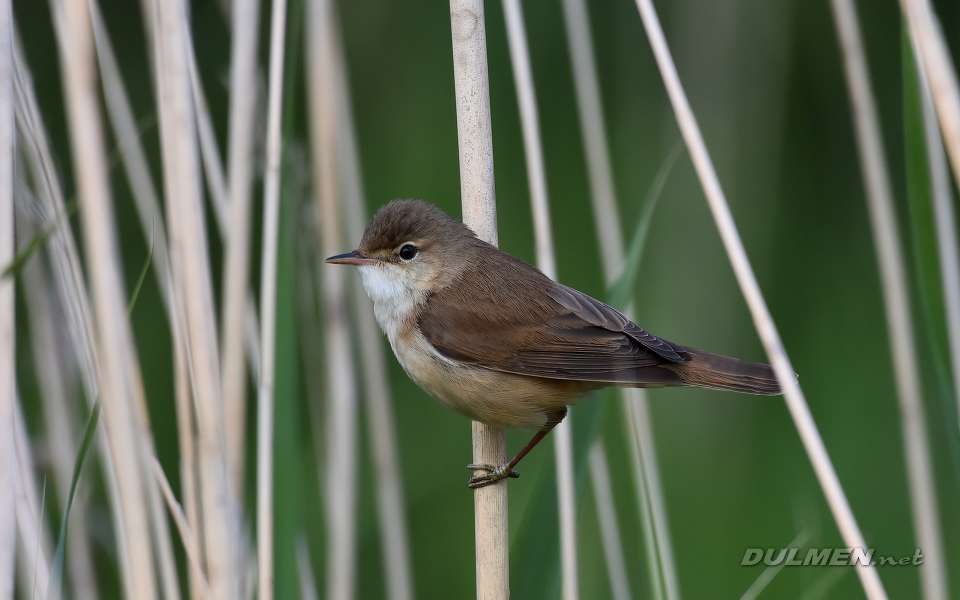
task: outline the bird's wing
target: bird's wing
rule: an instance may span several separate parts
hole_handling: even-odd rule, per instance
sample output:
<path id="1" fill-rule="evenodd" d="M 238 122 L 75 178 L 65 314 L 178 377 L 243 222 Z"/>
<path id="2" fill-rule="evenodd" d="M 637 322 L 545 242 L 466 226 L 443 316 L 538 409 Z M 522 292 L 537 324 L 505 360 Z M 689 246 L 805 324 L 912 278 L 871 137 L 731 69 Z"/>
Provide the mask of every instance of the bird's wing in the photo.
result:
<path id="1" fill-rule="evenodd" d="M 505 372 L 556 379 L 623 383 L 656 382 L 663 376 L 663 384 L 677 379 L 670 370 L 648 368 L 688 360 L 686 351 L 681 347 L 649 334 L 618 311 L 576 290 L 553 282 L 517 258 L 513 264 L 495 271 L 478 267 L 464 279 L 473 284 L 451 286 L 428 299 L 419 316 L 420 330 L 437 351 L 450 360 Z"/>

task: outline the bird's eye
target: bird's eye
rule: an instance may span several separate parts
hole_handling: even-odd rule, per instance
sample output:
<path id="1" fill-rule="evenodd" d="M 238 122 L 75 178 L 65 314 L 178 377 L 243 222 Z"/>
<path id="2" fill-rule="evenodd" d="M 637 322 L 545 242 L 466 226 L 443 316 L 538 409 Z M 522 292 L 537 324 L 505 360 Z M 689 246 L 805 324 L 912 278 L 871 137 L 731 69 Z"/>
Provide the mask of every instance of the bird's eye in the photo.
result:
<path id="1" fill-rule="evenodd" d="M 400 249 L 399 254 L 400 258 L 405 261 L 409 261 L 416 257 L 418 251 L 416 247 L 410 244 L 406 244 Z"/>

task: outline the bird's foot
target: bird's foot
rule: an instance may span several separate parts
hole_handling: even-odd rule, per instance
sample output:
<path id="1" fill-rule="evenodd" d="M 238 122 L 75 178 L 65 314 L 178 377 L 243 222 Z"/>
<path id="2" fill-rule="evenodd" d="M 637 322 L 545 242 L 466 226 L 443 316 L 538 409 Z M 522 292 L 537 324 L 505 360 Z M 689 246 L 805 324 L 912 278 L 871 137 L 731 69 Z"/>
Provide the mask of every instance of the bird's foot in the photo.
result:
<path id="1" fill-rule="evenodd" d="M 469 480 L 468 487 L 474 489 L 486 486 L 506 478 L 517 478 L 521 475 L 517 471 L 507 468 L 507 465 L 494 466 L 487 464 L 469 464 L 467 468 L 473 470 L 478 470 L 487 471 L 487 473 L 476 475 Z"/>

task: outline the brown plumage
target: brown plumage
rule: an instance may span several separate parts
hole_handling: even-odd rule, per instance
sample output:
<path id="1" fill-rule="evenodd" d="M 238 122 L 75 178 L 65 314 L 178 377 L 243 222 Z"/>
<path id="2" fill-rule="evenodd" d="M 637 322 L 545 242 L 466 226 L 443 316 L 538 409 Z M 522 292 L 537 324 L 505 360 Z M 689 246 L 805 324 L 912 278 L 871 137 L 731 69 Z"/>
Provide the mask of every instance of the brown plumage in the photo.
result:
<path id="1" fill-rule="evenodd" d="M 690 386 L 767 395 L 781 394 L 771 367 L 682 346 L 652 335 L 613 308 L 581 292 L 553 281 L 534 267 L 477 238 L 470 229 L 429 203 L 413 200 L 396 200 L 383 207 L 370 221 L 358 250 L 327 261 L 359 265 L 366 292 L 373 298 L 376 316 L 402 366 L 421 387 L 450 407 L 470 417 L 496 426 L 541 426 L 541 431 L 514 461 L 472 481 L 479 486 L 509 475 L 519 459 L 562 418 L 568 405 L 579 400 L 585 392 L 607 386 L 655 387 Z"/>

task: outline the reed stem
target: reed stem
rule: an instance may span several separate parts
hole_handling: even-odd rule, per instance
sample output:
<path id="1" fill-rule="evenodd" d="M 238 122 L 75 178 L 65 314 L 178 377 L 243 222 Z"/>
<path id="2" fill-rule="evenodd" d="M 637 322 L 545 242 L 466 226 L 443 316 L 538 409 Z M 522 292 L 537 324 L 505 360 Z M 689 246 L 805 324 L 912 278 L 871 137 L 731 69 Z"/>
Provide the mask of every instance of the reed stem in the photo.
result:
<path id="1" fill-rule="evenodd" d="M 522 10 L 519 0 L 503 0 L 514 80 L 517 92 L 534 224 L 537 267 L 551 279 L 558 280 L 557 268 L 551 229 L 549 203 L 537 105 L 532 71 Z M 552 431 L 556 457 L 558 506 L 560 521 L 562 596 L 566 600 L 576 600 L 579 596 L 574 467 L 571 414 Z"/>
<path id="2" fill-rule="evenodd" d="M 797 380 L 791 363 L 758 284 L 698 125 L 683 88 L 657 15 L 651 0 L 637 0 L 638 9 L 683 136 L 736 277 L 751 313 L 756 328 L 784 394 L 786 403 L 847 547 L 866 548 L 865 542 Z M 857 563 L 856 570 L 868 597 L 872 599 L 887 597 L 874 566 Z"/>
<path id="3" fill-rule="evenodd" d="M 120 545 L 129 555 L 131 580 L 126 583 L 126 592 L 144 600 L 156 598 L 156 581 L 148 502 L 141 459 L 144 453 L 137 435 L 140 428 L 130 400 L 137 376 L 130 353 L 131 341 L 121 274 L 122 270 L 113 218 L 113 210 L 98 103 L 92 29 L 88 3 L 84 0 L 67 0 L 62 6 L 61 51 L 72 156 L 80 201 L 87 260 L 95 312 L 99 357 L 99 392 L 110 437 L 111 452 L 116 469 L 125 535 Z"/>
<path id="4" fill-rule="evenodd" d="M 600 247 L 605 283 L 609 289 L 621 277 L 624 267 L 624 247 L 600 96 L 600 84 L 596 69 L 589 18 L 584 0 L 564 0 L 563 7 L 574 79 L 580 125 L 587 162 L 594 222 Z M 652 526 L 650 531 L 644 531 L 645 538 L 653 542 L 646 552 L 651 584 L 657 594 L 663 594 L 662 580 L 667 579 L 667 592 L 678 589 L 666 512 L 649 512 L 666 505 L 661 496 L 653 503 L 647 495 L 661 489 L 659 481 L 649 480 L 659 472 L 653 468 L 636 470 L 637 497 L 642 521 Z M 653 448 L 653 426 L 647 419 L 650 412 L 645 408 L 638 413 L 631 412 L 630 403 L 647 403 L 646 391 L 640 388 L 619 390 L 625 423 L 636 425 L 627 429 L 634 465 L 651 464 L 651 459 L 640 454 L 644 448 Z M 605 539 L 604 550 L 616 551 L 617 555 L 606 555 L 608 565 L 623 562 L 623 549 L 617 540 Z M 601 454 L 606 463 L 604 444 L 598 438 L 590 452 Z M 616 522 L 616 514 L 611 503 L 606 518 Z M 612 588 L 624 588 L 625 582 L 610 581 Z M 640 436 L 649 443 L 643 444 L 632 436 Z M 672 599 L 678 597 L 678 592 L 667 597 Z M 612 577 L 617 572 L 610 569 L 609 573 Z M 629 308 L 626 316 L 633 318 Z"/>
<path id="5" fill-rule="evenodd" d="M 960 416 L 960 252 L 958 248 L 957 222 L 953 204 L 950 175 L 937 117 L 933 103 L 928 79 L 916 40 L 911 38 L 920 87 L 925 139 L 930 172 L 931 187 L 944 306 L 951 370 L 958 416 Z"/>
<path id="6" fill-rule="evenodd" d="M 14 573 L 16 535 L 15 480 L 14 407 L 15 399 L 16 348 L 14 304 L 15 300 L 14 281 L 13 277 L 0 278 L 0 598 L 12 598 L 14 593 Z M 2 0 L 0 4 L 0 265 L 10 264 L 15 256 L 14 211 L 14 151 L 15 145 L 13 83 L 13 56 L 12 8 L 10 0 Z"/>
<path id="7" fill-rule="evenodd" d="M 832 7 L 843 58 L 854 118 L 856 134 L 875 247 L 881 278 L 889 341 L 897 389 L 914 528 L 918 547 L 923 548 L 925 559 L 919 570 L 924 598 L 940 600 L 947 598 L 947 585 L 931 456 L 926 431 L 926 420 L 921 391 L 906 273 L 891 185 L 887 170 L 883 140 L 855 7 L 852 0 L 831 0 Z"/>
<path id="8" fill-rule="evenodd" d="M 327 444 L 326 471 L 328 549 L 327 554 L 328 590 L 326 596 L 332 600 L 349 600 L 355 596 L 357 567 L 356 510 L 357 484 L 357 400 L 355 372 L 347 309 L 344 269 L 321 266 L 328 384 Z M 337 161 L 337 104 L 335 52 L 333 36 L 334 9 L 330 0 L 311 0 L 307 5 L 309 29 L 309 90 L 312 109 L 311 124 L 314 186 L 322 255 L 329 256 L 342 252 L 342 223 Z"/>
<path id="9" fill-rule="evenodd" d="M 227 465 L 233 496 L 242 497 L 245 456 L 244 445 L 247 387 L 244 350 L 244 313 L 249 284 L 250 242 L 253 167 L 252 162 L 255 113 L 257 98 L 257 67 L 260 0 L 236 0 L 232 6 L 232 39 L 230 88 L 228 193 L 230 197 L 228 210 L 229 236 L 225 238 L 225 254 L 221 340 L 221 369 Z"/>
<path id="10" fill-rule="evenodd" d="M 282 149 L 281 125 L 286 17 L 286 0 L 274 0 L 272 5 L 267 136 L 267 160 L 264 187 L 263 245 L 261 267 L 261 363 L 258 398 L 257 487 L 258 600 L 272 600 L 274 579 L 273 566 L 273 490 L 274 387 L 276 360 L 277 269 L 279 234 L 281 157 Z M 244 289 L 237 292 L 240 297 L 246 297 Z"/>
<path id="11" fill-rule="evenodd" d="M 463 222 L 482 239 L 492 244 L 497 245 L 496 210 L 491 119 L 483 0 L 450 0 L 453 47 L 455 92 L 456 98 L 462 210 Z M 475 514 L 477 596 L 480 600 L 509 599 L 509 549 L 507 479 L 474 490 Z M 477 422 L 472 422 L 473 463 L 500 465 L 507 461 L 505 431 Z"/>
<path id="12" fill-rule="evenodd" d="M 382 335 L 374 318 L 373 305 L 366 295 L 359 277 L 355 273 L 348 276 L 353 282 L 353 300 L 356 310 L 363 382 L 370 442 L 374 460 L 381 539 L 381 550 L 387 577 L 387 597 L 393 600 L 412 600 L 415 596 L 401 463 Z M 348 234 L 351 240 L 361 240 L 367 217 L 366 198 L 363 184 L 342 41 L 339 28 L 335 32 L 338 103 L 338 138 L 343 200 Z"/>

